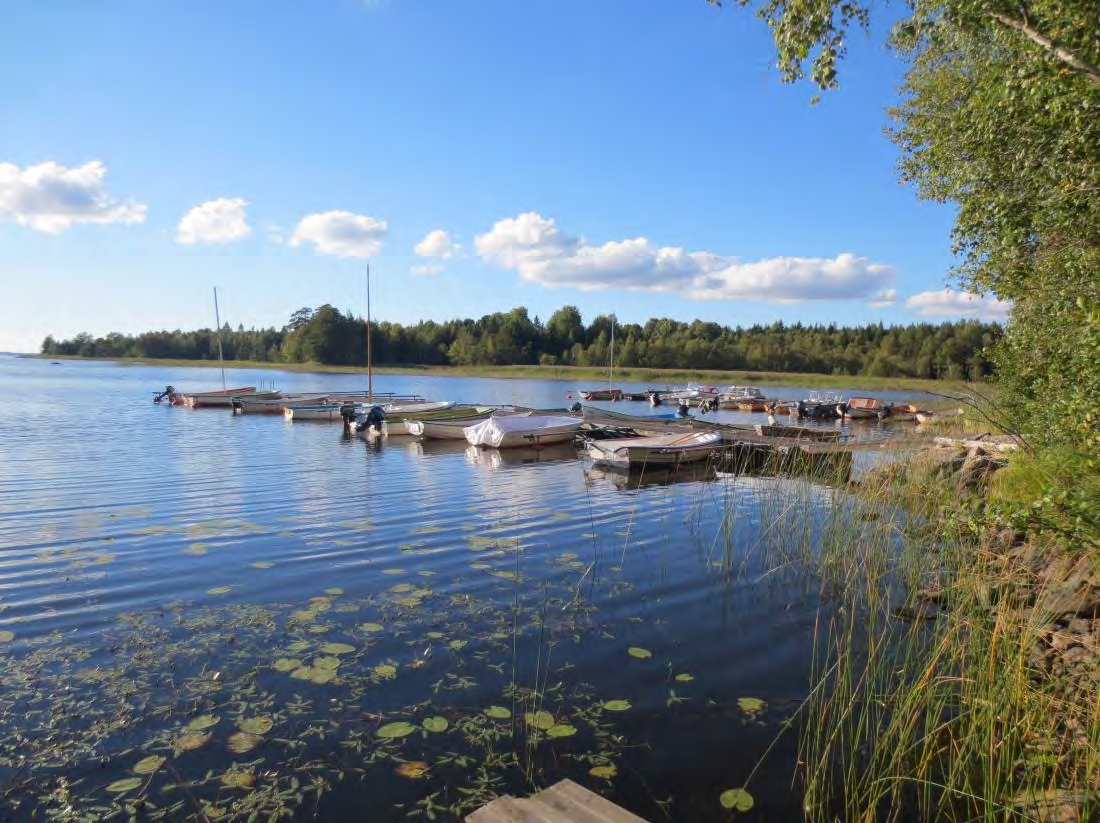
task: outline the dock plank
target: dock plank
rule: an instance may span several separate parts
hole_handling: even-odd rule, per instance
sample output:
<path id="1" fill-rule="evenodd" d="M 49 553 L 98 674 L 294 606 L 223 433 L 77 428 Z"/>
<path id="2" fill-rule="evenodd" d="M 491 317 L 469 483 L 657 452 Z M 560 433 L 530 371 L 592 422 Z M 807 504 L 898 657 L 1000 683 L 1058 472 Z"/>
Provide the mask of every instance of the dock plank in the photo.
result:
<path id="1" fill-rule="evenodd" d="M 466 817 L 466 823 L 647 823 L 643 819 L 621 808 L 595 793 L 567 779 L 526 799 L 520 799 L 506 795 L 496 799 Z"/>

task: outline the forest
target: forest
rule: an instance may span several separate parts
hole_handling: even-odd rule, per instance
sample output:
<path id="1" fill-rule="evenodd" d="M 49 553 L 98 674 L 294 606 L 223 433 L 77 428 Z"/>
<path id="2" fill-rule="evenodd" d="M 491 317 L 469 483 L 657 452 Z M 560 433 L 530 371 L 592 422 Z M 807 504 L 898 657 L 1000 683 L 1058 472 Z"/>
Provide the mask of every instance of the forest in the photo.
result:
<path id="1" fill-rule="evenodd" d="M 615 324 L 615 364 L 624 367 L 800 372 L 845 375 L 981 380 L 992 372 L 987 352 L 1003 335 L 999 324 L 969 321 L 884 327 L 881 323 L 856 326 L 785 324 L 780 322 L 743 328 L 696 320 L 690 323 L 658 317 L 643 324 Z M 442 322 L 424 321 L 408 326 L 386 321 L 371 323 L 372 362 L 379 365 L 479 366 L 484 365 L 537 365 L 604 366 L 610 362 L 613 318 L 602 314 L 586 325 L 577 306 L 563 306 L 544 322 L 521 307 L 480 317 Z M 354 366 L 366 364 L 366 325 L 362 317 L 326 305 L 296 310 L 283 328 L 251 329 L 222 327 L 221 351 L 225 359 Z M 219 335 L 212 329 L 143 332 L 134 336 L 112 333 L 100 338 L 84 333 L 68 340 L 44 339 L 41 354 L 109 358 L 217 359 Z"/>

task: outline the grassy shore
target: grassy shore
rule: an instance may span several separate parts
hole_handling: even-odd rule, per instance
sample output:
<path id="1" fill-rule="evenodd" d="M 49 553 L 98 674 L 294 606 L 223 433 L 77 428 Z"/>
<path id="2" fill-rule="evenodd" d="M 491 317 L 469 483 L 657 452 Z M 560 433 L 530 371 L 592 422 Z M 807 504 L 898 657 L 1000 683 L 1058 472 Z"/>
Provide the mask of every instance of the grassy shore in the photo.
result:
<path id="1" fill-rule="evenodd" d="M 965 386 L 961 382 L 899 377 L 852 376 L 789 372 L 750 372 L 744 371 L 625 368 L 615 370 L 615 381 L 625 383 L 645 383 L 657 387 L 688 381 L 719 385 L 734 383 L 853 390 L 919 391 L 940 394 L 958 394 Z M 602 386 L 608 377 L 607 369 L 588 367 L 521 365 L 509 366 L 429 366 L 407 364 L 391 366 L 375 366 L 373 372 L 380 375 L 423 375 L 428 376 L 513 378 L 573 381 L 593 381 Z M 129 366 L 146 365 L 177 367 L 224 367 L 230 369 L 267 369 L 290 372 L 362 374 L 364 367 L 336 366 L 313 363 L 280 363 L 253 361 L 226 361 L 173 359 L 127 358 L 87 358 L 72 356 L 28 355 L 51 360 L 103 360 Z"/>

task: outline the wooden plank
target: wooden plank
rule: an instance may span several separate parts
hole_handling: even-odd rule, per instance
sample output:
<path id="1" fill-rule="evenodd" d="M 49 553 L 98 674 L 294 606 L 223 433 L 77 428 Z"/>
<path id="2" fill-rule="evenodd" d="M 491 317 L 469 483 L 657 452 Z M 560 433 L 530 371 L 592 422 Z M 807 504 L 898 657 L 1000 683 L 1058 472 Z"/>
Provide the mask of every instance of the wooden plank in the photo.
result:
<path id="1" fill-rule="evenodd" d="M 643 819 L 625 810 L 608 800 L 570 780 L 566 779 L 535 796 L 534 801 L 556 808 L 563 815 L 556 820 L 572 823 L 647 823 Z"/>
<path id="2" fill-rule="evenodd" d="M 567 817 L 563 818 L 554 810 L 528 799 L 519 799 L 509 796 L 504 796 L 494 800 L 466 818 L 467 823 L 563 823 L 571 819 Z"/>

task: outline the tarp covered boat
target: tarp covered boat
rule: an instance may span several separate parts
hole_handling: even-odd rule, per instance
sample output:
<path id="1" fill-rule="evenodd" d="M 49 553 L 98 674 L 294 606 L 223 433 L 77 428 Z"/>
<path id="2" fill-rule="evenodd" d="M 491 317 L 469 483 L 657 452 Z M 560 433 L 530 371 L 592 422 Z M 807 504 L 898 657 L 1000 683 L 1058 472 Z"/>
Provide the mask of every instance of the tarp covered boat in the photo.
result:
<path id="1" fill-rule="evenodd" d="M 465 428 L 466 440 L 473 445 L 500 448 L 553 444 L 572 440 L 584 421 L 579 418 L 562 416 L 495 416 Z"/>

